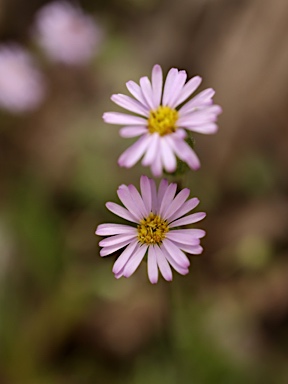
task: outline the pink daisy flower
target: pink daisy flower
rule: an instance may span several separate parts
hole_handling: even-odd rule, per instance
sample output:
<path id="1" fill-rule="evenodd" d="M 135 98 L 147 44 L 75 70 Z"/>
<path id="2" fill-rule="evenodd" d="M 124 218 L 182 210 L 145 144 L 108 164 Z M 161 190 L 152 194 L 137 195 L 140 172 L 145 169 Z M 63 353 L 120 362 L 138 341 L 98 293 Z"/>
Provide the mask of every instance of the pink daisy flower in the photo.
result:
<path id="1" fill-rule="evenodd" d="M 152 72 L 152 82 L 146 77 L 140 78 L 140 86 L 131 80 L 126 83 L 127 88 L 134 98 L 121 94 L 113 94 L 110 100 L 136 115 L 113 112 L 104 113 L 103 118 L 106 123 L 124 125 L 119 132 L 122 137 L 141 137 L 121 155 L 118 161 L 120 166 L 131 168 L 143 155 L 142 165 L 150 167 L 154 176 L 161 176 L 163 168 L 170 173 L 175 171 L 177 166 L 176 157 L 188 164 L 190 168 L 195 170 L 200 167 L 199 159 L 193 150 L 186 142 L 187 130 L 200 133 L 211 134 L 217 131 L 216 119 L 221 112 L 220 106 L 213 104 L 212 98 L 215 92 L 210 88 L 201 92 L 183 105 L 182 105 L 200 85 L 201 79 L 198 75 L 186 82 L 187 76 L 186 71 L 173 68 L 169 71 L 163 88 L 163 79 L 162 68 L 158 65 L 154 65 Z"/>
<path id="2" fill-rule="evenodd" d="M 43 77 L 36 67 L 33 59 L 27 51 L 19 45 L 14 43 L 0 45 L 0 107 L 8 110 L 14 113 L 20 113 L 33 110 L 41 103 L 44 97 L 46 89 Z"/>
<path id="3" fill-rule="evenodd" d="M 81 8 L 66 1 L 55 1 L 44 6 L 39 10 L 36 16 L 36 26 L 35 30 L 36 36 L 40 44 L 47 54 L 52 60 L 70 65 L 77 65 L 85 64 L 95 53 L 102 39 L 102 31 L 91 16 L 84 13 Z"/>
<path id="4" fill-rule="evenodd" d="M 192 224 L 202 220 L 206 215 L 203 211 L 185 216 L 189 212 L 197 206 L 200 201 L 196 198 L 187 199 L 191 190 L 185 188 L 176 195 L 177 183 L 168 184 L 166 179 L 162 179 L 157 192 L 155 181 L 143 175 L 140 181 L 141 195 L 133 185 L 121 185 L 117 192 L 118 196 L 125 208 L 113 202 L 107 202 L 106 207 L 113 213 L 133 223 L 133 225 L 113 224 L 101 224 L 97 227 L 96 235 L 109 236 L 98 244 L 102 247 L 100 256 L 107 256 L 119 250 L 123 250 L 114 264 L 113 271 L 116 278 L 129 277 L 133 274 L 147 253 L 148 276 L 152 284 L 157 283 L 159 270 L 165 280 L 172 281 L 171 267 L 183 275 L 187 274 L 190 262 L 184 251 L 190 254 L 201 254 L 203 249 L 200 245 L 200 239 L 205 235 L 205 231 L 201 229 L 179 229 L 178 227 Z"/>

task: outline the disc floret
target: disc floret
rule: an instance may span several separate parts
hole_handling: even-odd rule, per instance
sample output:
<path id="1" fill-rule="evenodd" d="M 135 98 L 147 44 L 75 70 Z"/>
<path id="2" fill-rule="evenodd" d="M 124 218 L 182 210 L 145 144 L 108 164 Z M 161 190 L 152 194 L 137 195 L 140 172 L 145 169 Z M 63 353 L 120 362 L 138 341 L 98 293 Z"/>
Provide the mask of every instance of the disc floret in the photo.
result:
<path id="1" fill-rule="evenodd" d="M 151 212 L 147 218 L 142 219 L 137 227 L 138 233 L 138 241 L 144 244 L 150 245 L 155 244 L 161 244 L 164 238 L 165 238 L 165 234 L 169 231 L 168 222 L 164 220 L 158 215 Z"/>
<path id="2" fill-rule="evenodd" d="M 148 120 L 148 129 L 151 134 L 155 133 L 155 132 L 162 136 L 175 132 L 177 128 L 176 123 L 178 119 L 178 111 L 169 107 L 170 106 L 164 106 L 160 105 L 156 110 L 151 110 Z"/>

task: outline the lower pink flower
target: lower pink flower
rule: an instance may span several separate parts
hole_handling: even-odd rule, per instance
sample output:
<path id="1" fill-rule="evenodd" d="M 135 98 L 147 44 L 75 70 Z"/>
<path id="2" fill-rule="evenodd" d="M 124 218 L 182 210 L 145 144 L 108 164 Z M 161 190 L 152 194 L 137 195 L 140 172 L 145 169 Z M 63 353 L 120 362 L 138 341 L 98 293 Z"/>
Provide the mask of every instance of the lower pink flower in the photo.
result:
<path id="1" fill-rule="evenodd" d="M 200 238 L 206 235 L 203 229 L 179 229 L 179 227 L 198 222 L 207 215 L 203 212 L 195 213 L 185 216 L 199 204 L 198 198 L 187 199 L 191 191 L 186 187 L 176 194 L 177 184 L 173 183 L 169 184 L 166 178 L 162 180 L 157 191 L 155 181 L 143 175 L 140 180 L 141 195 L 133 185 L 121 185 L 117 192 L 119 198 L 125 207 L 112 202 L 106 204 L 107 208 L 116 215 L 129 221 L 134 225 L 114 224 L 116 223 L 101 224 L 97 227 L 96 234 L 102 236 L 109 236 L 98 243 L 102 248 L 100 252 L 100 256 L 107 256 L 119 250 L 123 250 L 114 264 L 113 271 L 116 278 L 125 277 L 130 277 L 138 267 L 146 254 L 148 255 L 147 262 L 149 280 L 153 284 L 157 283 L 159 271 L 167 282 L 172 280 L 172 268 L 182 275 L 188 274 L 190 262 L 185 252 L 189 254 L 201 254 L 203 250 L 200 244 Z"/>

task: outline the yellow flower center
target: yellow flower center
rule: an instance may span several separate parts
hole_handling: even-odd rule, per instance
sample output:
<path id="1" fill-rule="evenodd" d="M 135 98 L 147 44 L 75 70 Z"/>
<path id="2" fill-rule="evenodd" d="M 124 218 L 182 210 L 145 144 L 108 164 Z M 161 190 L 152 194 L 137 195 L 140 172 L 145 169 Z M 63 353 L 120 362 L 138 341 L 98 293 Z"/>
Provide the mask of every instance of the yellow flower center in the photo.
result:
<path id="1" fill-rule="evenodd" d="M 164 238 L 165 238 L 165 234 L 169 231 L 168 223 L 159 216 L 151 212 L 147 218 L 141 220 L 139 225 L 137 226 L 138 232 L 138 239 L 141 243 L 150 245 L 153 244 L 161 244 Z"/>
<path id="2" fill-rule="evenodd" d="M 150 111 L 148 121 L 148 129 L 151 134 L 157 132 L 161 136 L 175 132 L 177 128 L 176 123 L 178 119 L 178 111 L 167 106 L 160 106 L 155 110 Z"/>

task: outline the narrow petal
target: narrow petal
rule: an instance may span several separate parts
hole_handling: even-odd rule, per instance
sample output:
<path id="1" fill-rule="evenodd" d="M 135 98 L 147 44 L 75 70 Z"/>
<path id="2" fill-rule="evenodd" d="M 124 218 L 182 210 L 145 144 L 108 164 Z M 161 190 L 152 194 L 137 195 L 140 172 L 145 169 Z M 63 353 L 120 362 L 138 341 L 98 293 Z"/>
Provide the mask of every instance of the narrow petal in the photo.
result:
<path id="1" fill-rule="evenodd" d="M 155 181 L 153 179 L 149 179 L 151 189 L 152 205 L 152 212 L 156 214 L 158 210 L 158 201 L 156 185 Z"/>
<path id="2" fill-rule="evenodd" d="M 156 155 L 154 159 L 154 160 L 151 165 L 151 169 L 153 176 L 158 177 L 160 177 L 162 174 L 163 167 L 162 164 L 160 150 Z"/>
<path id="3" fill-rule="evenodd" d="M 121 107 L 125 108 L 127 110 L 143 116 L 147 117 L 149 116 L 149 112 L 148 108 L 143 106 L 140 102 L 130 97 L 123 94 L 113 94 L 111 98 L 112 101 Z"/>
<path id="4" fill-rule="evenodd" d="M 118 216 L 123 218 L 127 220 L 138 224 L 139 222 L 139 221 L 133 214 L 123 207 L 113 202 L 107 202 L 106 205 L 107 209 L 109 210 Z"/>
<path id="5" fill-rule="evenodd" d="M 183 161 L 187 163 L 190 168 L 196 170 L 200 168 L 200 162 L 196 154 L 192 149 L 185 141 L 181 140 L 174 140 L 173 143 L 171 139 L 171 144 L 173 147 L 173 149 L 177 156 Z"/>
<path id="6" fill-rule="evenodd" d="M 168 100 L 168 104 L 171 108 L 175 108 L 175 107 L 178 103 L 178 99 L 183 89 L 183 87 L 187 78 L 187 74 L 186 71 L 182 70 L 180 72 L 179 70 L 177 81 L 175 81 L 174 86 L 173 93 L 171 96 L 169 102 Z"/>
<path id="7" fill-rule="evenodd" d="M 136 202 L 134 200 L 127 186 L 123 185 L 122 185 L 118 188 L 117 193 L 119 198 L 123 204 L 133 216 L 137 218 L 139 222 L 143 217 L 143 214 L 140 209 Z"/>
<path id="8" fill-rule="evenodd" d="M 127 263 L 124 269 L 123 276 L 127 277 L 127 278 L 131 276 L 135 271 L 138 267 L 142 260 L 146 252 L 148 246 L 146 245 L 142 245 L 134 252 L 132 256 Z"/>
<path id="9" fill-rule="evenodd" d="M 146 209 L 147 214 L 148 216 L 152 209 L 152 196 L 151 185 L 148 177 L 146 176 L 141 176 L 140 183 L 140 188 L 143 201 Z"/>
<path id="10" fill-rule="evenodd" d="M 165 280 L 170 281 L 172 281 L 173 275 L 172 277 L 172 272 L 169 264 L 161 248 L 158 247 L 160 246 L 155 245 L 155 250 L 157 261 L 158 266 L 161 273 Z"/>
<path id="11" fill-rule="evenodd" d="M 180 274 L 183 275 L 185 275 L 189 273 L 189 269 L 187 267 L 183 267 L 179 265 L 178 264 L 170 255 L 162 245 L 161 244 L 161 249 L 164 254 L 165 257 L 172 267 L 174 269 Z"/>
<path id="12" fill-rule="evenodd" d="M 174 241 L 174 244 L 178 247 L 185 252 L 190 253 L 188 254 L 193 254 L 198 255 L 202 253 L 203 251 L 203 250 L 202 246 L 198 245 L 190 245 L 179 243 L 178 243 Z"/>
<path id="13" fill-rule="evenodd" d="M 180 266 L 183 268 L 188 268 L 190 264 L 190 262 L 189 260 L 183 251 L 180 250 L 173 242 L 166 238 L 163 241 L 162 245 L 170 255 L 173 260 Z"/>
<path id="14" fill-rule="evenodd" d="M 154 246 L 150 246 L 148 250 L 148 258 L 147 265 L 148 275 L 149 279 L 152 284 L 156 284 L 158 280 L 158 271 L 157 260 L 155 251 Z"/>
<path id="15" fill-rule="evenodd" d="M 157 209 L 159 210 L 165 193 L 169 185 L 168 180 L 166 179 L 162 179 L 160 182 L 158 190 L 157 201 Z"/>
<path id="16" fill-rule="evenodd" d="M 204 90 L 194 97 L 180 108 L 179 112 L 182 116 L 186 114 L 186 113 L 190 113 L 194 108 L 198 108 L 203 106 L 210 105 L 212 101 L 212 98 L 216 92 L 211 88 Z"/>
<path id="17" fill-rule="evenodd" d="M 177 79 L 178 77 L 178 70 L 175 68 L 171 68 L 169 71 L 165 82 L 163 94 L 163 99 L 162 104 L 167 106 L 170 99 L 173 95 L 174 83 Z"/>
<path id="18" fill-rule="evenodd" d="M 128 138 L 136 137 L 144 134 L 147 133 L 147 127 L 143 126 L 127 126 L 129 127 L 124 127 L 120 129 L 119 133 L 121 137 Z"/>
<path id="19" fill-rule="evenodd" d="M 136 229 L 135 227 L 135 232 L 131 234 L 123 234 L 110 236 L 104 239 L 99 242 L 99 246 L 104 247 L 108 247 L 112 246 L 117 245 L 124 242 L 128 240 L 130 240 L 130 241 L 137 236 Z"/>
<path id="20" fill-rule="evenodd" d="M 170 217 L 182 206 L 189 196 L 190 192 L 191 191 L 187 188 L 185 188 L 179 192 L 176 196 L 172 202 L 166 209 L 163 213 L 163 218 L 169 222 L 170 222 Z"/>
<path id="21" fill-rule="evenodd" d="M 160 216 L 164 217 L 163 216 L 163 212 L 165 212 L 166 208 L 171 204 L 174 198 L 177 188 L 177 184 L 175 183 L 171 183 L 166 190 L 161 203 L 159 211 Z"/>
<path id="22" fill-rule="evenodd" d="M 175 108 L 183 102 L 189 97 L 190 97 L 193 92 L 198 88 L 202 81 L 202 78 L 198 76 L 195 76 L 188 81 L 183 88 L 180 94 L 174 107 Z"/>
<path id="23" fill-rule="evenodd" d="M 155 109 L 161 104 L 161 100 L 163 83 L 163 75 L 162 70 L 160 65 L 157 64 L 153 66 L 152 73 L 152 87 L 153 93 L 154 109 Z"/>
<path id="24" fill-rule="evenodd" d="M 176 211 L 170 216 L 169 221 L 171 222 L 183 216 L 187 213 L 194 209 L 199 203 L 200 202 L 198 198 L 194 197 L 195 198 L 190 199 L 186 202 Z"/>
<path id="25" fill-rule="evenodd" d="M 120 234 L 126 234 L 133 233 L 135 230 L 135 228 L 131 226 L 127 225 L 111 223 L 105 223 L 107 224 L 102 224 L 98 225 L 98 226 L 95 233 L 97 235 L 104 236 L 108 236 Z"/>
<path id="26" fill-rule="evenodd" d="M 114 274 L 116 274 L 120 272 L 124 267 L 130 258 L 133 252 L 137 250 L 137 245 L 139 249 L 140 247 L 140 245 L 139 245 L 137 240 L 133 241 L 129 244 L 115 262 L 112 270 Z"/>
<path id="27" fill-rule="evenodd" d="M 145 151 L 149 145 L 151 140 L 151 136 L 146 134 L 146 135 L 141 136 L 138 140 L 125 151 L 121 155 L 118 160 L 118 164 L 123 167 L 129 168 L 133 166 L 143 155 Z"/>
<path id="28" fill-rule="evenodd" d="M 147 210 L 142 198 L 140 194 L 134 185 L 130 184 L 128 187 L 130 194 L 142 215 L 144 218 L 147 214 Z"/>
<path id="29" fill-rule="evenodd" d="M 212 122 L 216 120 L 218 115 L 222 112 L 222 108 L 221 107 L 217 105 L 213 105 L 202 109 L 201 110 L 191 111 L 188 115 L 188 113 L 183 115 L 179 113 L 179 118 L 177 122 L 178 126 L 181 127 L 192 126 L 207 123 Z"/>
<path id="30" fill-rule="evenodd" d="M 165 136 L 161 138 L 160 139 L 160 145 L 161 157 L 163 165 L 166 171 L 171 173 L 175 171 L 177 167 L 177 164 L 176 157 L 171 148 Z"/>
<path id="31" fill-rule="evenodd" d="M 217 132 L 218 131 L 218 127 L 217 124 L 213 123 L 208 123 L 210 124 L 206 124 L 197 126 L 186 126 L 186 130 L 187 129 L 191 131 L 203 134 L 213 134 Z"/>
<path id="32" fill-rule="evenodd" d="M 133 81 L 128 81 L 126 84 L 126 86 L 128 90 L 139 102 L 143 104 L 143 106 L 149 109 L 149 106 L 146 101 L 142 92 L 141 88 L 138 84 Z"/>
<path id="33" fill-rule="evenodd" d="M 117 112 L 107 112 L 103 114 L 103 120 L 107 123 L 119 125 L 139 125 L 144 126 L 147 122 L 147 120 L 141 117 L 126 114 Z"/>
<path id="34" fill-rule="evenodd" d="M 167 233 L 166 236 L 167 239 L 185 244 L 191 245 L 195 245 L 195 241 L 194 243 L 193 241 L 205 236 L 205 231 L 200 229 L 184 229 L 180 230 L 172 230 Z M 197 246 L 197 241 L 196 244 Z"/>
<path id="35" fill-rule="evenodd" d="M 169 227 L 171 228 L 190 224 L 195 223 L 205 218 L 206 214 L 205 212 L 198 212 L 179 219 L 171 223 L 169 223 Z"/>
<path id="36" fill-rule="evenodd" d="M 141 89 L 147 104 L 150 107 L 148 108 L 154 110 L 154 102 L 153 98 L 152 87 L 149 79 L 145 76 L 140 79 L 140 83 Z"/>
<path id="37" fill-rule="evenodd" d="M 100 250 L 100 256 L 103 257 L 109 255 L 126 246 L 127 245 L 132 241 L 130 240 L 126 240 L 122 242 L 114 245 L 105 247 Z"/>
<path id="38" fill-rule="evenodd" d="M 160 148 L 160 137 L 158 133 L 153 133 L 151 136 L 151 141 L 143 158 L 142 163 L 143 166 L 150 166 L 155 160 L 157 152 L 159 152 Z"/>

